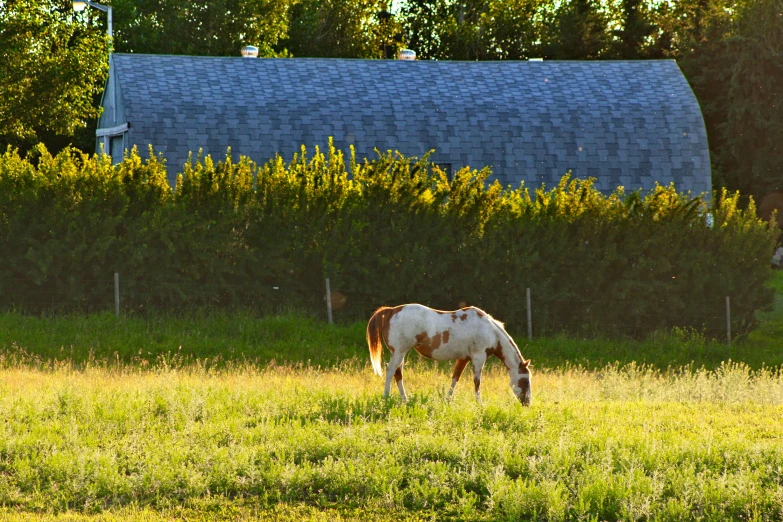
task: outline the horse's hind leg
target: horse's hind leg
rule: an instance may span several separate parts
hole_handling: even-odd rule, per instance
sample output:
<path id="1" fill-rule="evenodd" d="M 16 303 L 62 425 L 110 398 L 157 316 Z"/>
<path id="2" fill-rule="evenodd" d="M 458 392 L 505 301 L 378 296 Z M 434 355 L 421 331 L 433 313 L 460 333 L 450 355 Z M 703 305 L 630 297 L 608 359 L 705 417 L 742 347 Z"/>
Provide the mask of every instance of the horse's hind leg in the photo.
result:
<path id="1" fill-rule="evenodd" d="M 406 352 L 407 351 L 397 350 L 393 352 L 390 362 L 387 367 L 386 376 L 386 380 L 384 390 L 384 398 L 388 398 L 390 391 L 392 379 L 399 370 L 400 379 L 397 381 L 401 383 L 402 375 L 401 368 Z"/>
<path id="2" fill-rule="evenodd" d="M 406 402 L 408 401 L 407 395 L 406 395 L 403 383 L 403 376 L 402 371 L 404 364 L 404 359 L 403 361 L 394 373 L 394 377 L 396 381 L 398 388 L 400 394 L 403 401 Z"/>
<path id="3" fill-rule="evenodd" d="M 457 359 L 457 360 L 452 376 L 452 381 L 450 389 L 447 398 L 450 399 L 453 395 L 454 390 L 467 364 L 470 360 L 470 358 L 465 358 L 463 359 Z"/>

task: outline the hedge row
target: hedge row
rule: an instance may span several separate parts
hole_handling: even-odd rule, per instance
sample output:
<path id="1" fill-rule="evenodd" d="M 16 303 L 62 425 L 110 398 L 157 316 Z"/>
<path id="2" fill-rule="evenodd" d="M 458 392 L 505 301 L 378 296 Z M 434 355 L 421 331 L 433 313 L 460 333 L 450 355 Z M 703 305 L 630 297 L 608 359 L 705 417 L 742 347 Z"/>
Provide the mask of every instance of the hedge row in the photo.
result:
<path id="1" fill-rule="evenodd" d="M 248 160 L 214 162 L 209 156 L 195 158 L 185 167 L 173 189 L 167 184 L 165 160 L 158 156 L 144 162 L 134 150 L 116 167 L 106 157 L 86 156 L 67 149 L 53 158 L 41 145 L 24 159 L 10 148 L 0 160 L 0 306 L 30 310 L 110 309 L 113 304 L 112 273 L 121 273 L 122 302 L 126 310 L 186 308 L 190 306 L 294 306 L 323 311 L 324 277 L 346 298 L 337 318 L 361 318 L 378 305 L 418 302 L 449 310 L 462 303 L 478 305 L 519 329 L 526 323 L 525 288 L 531 288 L 535 329 L 641 334 L 662 328 L 691 327 L 710 335 L 725 335 L 725 296 L 730 296 L 734 333 L 746 332 L 754 326 L 754 312 L 772 303 L 772 293 L 763 286 L 769 275 L 769 261 L 778 232 L 756 218 L 755 207 L 738 208 L 738 195 L 716 193 L 709 204 L 676 192 L 672 187 L 660 187 L 646 195 L 618 191 L 605 197 L 587 180 L 562 179 L 559 185 L 548 190 L 511 189 L 485 182 L 490 171 L 460 170 L 451 179 L 426 161 L 386 152 L 373 160 L 346 159 L 330 147 L 309 157 L 304 150 L 287 164 L 280 157 L 260 166 Z"/>

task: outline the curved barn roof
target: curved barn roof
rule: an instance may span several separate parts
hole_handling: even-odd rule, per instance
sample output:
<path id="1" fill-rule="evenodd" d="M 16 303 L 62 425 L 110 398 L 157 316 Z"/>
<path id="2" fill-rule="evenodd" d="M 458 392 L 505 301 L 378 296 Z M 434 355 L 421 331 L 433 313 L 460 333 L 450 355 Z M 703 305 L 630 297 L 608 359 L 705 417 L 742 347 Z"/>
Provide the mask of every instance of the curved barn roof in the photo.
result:
<path id="1" fill-rule="evenodd" d="M 201 149 L 220 159 L 229 147 L 261 163 L 278 153 L 288 160 L 303 145 L 325 145 L 331 135 L 337 148 L 346 151 L 353 144 L 359 157 L 374 157 L 374 148 L 419 156 L 434 148 L 433 161 L 457 168 L 468 165 L 474 168 L 491 167 L 495 177 L 505 184 L 553 185 L 569 170 L 577 177 L 596 177 L 599 190 L 612 191 L 617 185 L 648 190 L 657 182 L 698 193 L 711 191 L 709 151 L 702 114 L 692 90 L 674 61 L 546 61 L 460 62 L 323 59 L 256 59 L 221 57 L 115 54 L 103 103 L 105 110 L 98 127 L 107 128 L 129 123 L 125 147 L 137 144 L 143 153 L 150 143 L 169 160 L 170 176 L 180 169 L 190 151 Z"/>

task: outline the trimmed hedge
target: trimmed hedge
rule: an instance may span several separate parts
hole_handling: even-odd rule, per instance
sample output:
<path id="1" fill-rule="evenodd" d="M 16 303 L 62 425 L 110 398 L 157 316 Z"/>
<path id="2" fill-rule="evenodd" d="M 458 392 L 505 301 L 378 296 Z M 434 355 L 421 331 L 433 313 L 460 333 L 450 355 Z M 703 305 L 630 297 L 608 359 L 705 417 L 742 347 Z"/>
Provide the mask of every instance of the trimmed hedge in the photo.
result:
<path id="1" fill-rule="evenodd" d="M 0 305 L 32 311 L 110 309 L 113 304 L 113 272 L 120 272 L 123 305 L 127 311 L 149 308 L 178 310 L 192 306 L 275 308 L 293 306 L 323 313 L 324 277 L 347 298 L 337 317 L 365 319 L 375 306 L 415 301 L 450 310 L 464 303 L 480 306 L 516 328 L 525 328 L 525 288 L 531 288 L 535 330 L 640 335 L 663 328 L 686 327 L 708 335 L 725 335 L 725 296 L 731 296 L 732 332 L 740 334 L 753 328 L 756 311 L 771 304 L 774 295 L 764 285 L 778 231 L 758 219 L 752 201 L 747 209 L 738 208 L 738 194 L 715 193 L 710 204 L 663 186 L 646 195 L 618 191 L 605 197 L 589 181 L 565 178 L 550 190 L 513 189 L 485 183 L 490 171 L 462 169 L 451 179 L 425 159 L 408 158 L 390 152 L 360 163 L 353 156 L 347 161 L 330 145 L 326 153 L 306 154 L 305 149 L 288 164 L 279 157 L 260 167 L 246 158 L 215 163 L 209 156 L 190 159 L 172 190 L 167 183 L 165 161 L 159 156 L 143 162 L 135 150 L 114 167 L 107 157 L 87 156 L 68 149 L 53 158 L 41 145 L 24 159 L 10 148 L 0 159 Z"/>

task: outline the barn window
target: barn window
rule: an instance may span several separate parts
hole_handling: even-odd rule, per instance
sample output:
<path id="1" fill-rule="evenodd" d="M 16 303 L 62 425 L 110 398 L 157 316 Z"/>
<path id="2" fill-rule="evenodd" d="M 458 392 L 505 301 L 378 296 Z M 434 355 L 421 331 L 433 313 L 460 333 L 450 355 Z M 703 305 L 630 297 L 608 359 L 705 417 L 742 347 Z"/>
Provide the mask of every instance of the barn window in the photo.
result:
<path id="1" fill-rule="evenodd" d="M 127 135 L 129 126 L 127 123 L 119 126 L 108 128 L 100 128 L 96 130 L 96 136 L 99 146 L 103 144 L 103 152 L 111 157 L 114 164 L 120 163 L 123 159 L 125 149 L 128 145 L 127 140 Z"/>
<path id="2" fill-rule="evenodd" d="M 121 135 L 110 136 L 110 145 L 108 153 L 112 158 L 112 163 L 115 164 L 119 163 L 122 161 L 124 154 L 124 134 L 119 134 Z"/>

